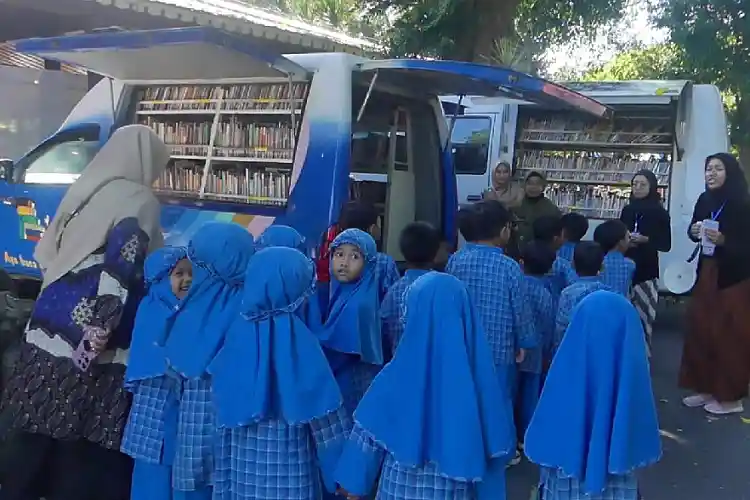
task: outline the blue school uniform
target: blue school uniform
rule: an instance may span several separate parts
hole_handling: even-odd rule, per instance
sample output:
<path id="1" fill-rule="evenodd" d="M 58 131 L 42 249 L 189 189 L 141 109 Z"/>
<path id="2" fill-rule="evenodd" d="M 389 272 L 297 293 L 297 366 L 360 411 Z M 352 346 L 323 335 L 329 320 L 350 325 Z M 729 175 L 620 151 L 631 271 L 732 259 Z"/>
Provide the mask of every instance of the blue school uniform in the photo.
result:
<path id="1" fill-rule="evenodd" d="M 403 319 L 402 310 L 406 293 L 409 286 L 418 278 L 428 273 L 428 270 L 418 269 L 410 269 L 406 271 L 405 275 L 393 284 L 388 291 L 381 305 L 382 333 L 384 345 L 384 354 L 387 359 L 391 359 L 402 336 L 404 324 Z"/>
<path id="2" fill-rule="evenodd" d="M 635 270 L 635 263 L 618 251 L 611 251 L 606 254 L 604 259 L 601 277 L 602 282 L 609 286 L 614 291 L 621 294 L 629 299 L 633 277 Z"/>
<path id="3" fill-rule="evenodd" d="M 602 282 L 599 276 L 594 276 L 590 277 L 581 277 L 575 282 L 564 289 L 560 297 L 555 318 L 555 328 L 552 341 L 548 355 L 551 361 L 558 348 L 568 327 L 573 310 L 583 298 L 596 291 L 601 290 L 614 291 Z"/>
<path id="4" fill-rule="evenodd" d="M 291 227 L 283 225 L 272 225 L 265 230 L 256 240 L 256 249 L 260 249 L 270 247 L 281 247 L 292 248 L 304 253 L 306 249 L 305 239 L 298 231 Z M 307 299 L 297 311 L 299 315 L 310 329 L 316 331 L 322 327 L 323 316 L 321 311 L 320 302 L 315 295 Z"/>
<path id="5" fill-rule="evenodd" d="M 214 481 L 214 500 L 314 500 L 322 497 L 321 478 L 328 492 L 335 492 L 333 472 L 351 425 L 351 419 L 343 409 L 341 394 L 318 340 L 300 319 L 296 311 L 314 292 L 315 272 L 313 262 L 295 249 L 275 247 L 259 251 L 250 262 L 240 308 L 226 335 L 224 345 L 208 368 L 212 378 L 212 390 L 219 433 Z"/>
<path id="6" fill-rule="evenodd" d="M 527 350 L 523 361 L 519 366 L 519 372 L 516 402 L 516 413 L 519 417 L 517 421 L 518 432 L 521 438 L 527 427 L 535 409 L 541 389 L 542 382 L 543 362 L 547 356 L 554 332 L 555 308 L 553 298 L 547 287 L 547 283 L 544 277 L 527 276 L 525 278 L 525 287 L 531 315 L 529 319 L 533 324 L 536 335 L 537 347 Z"/>
<path id="7" fill-rule="evenodd" d="M 123 435 L 121 451 L 134 459 L 131 493 L 132 500 L 168 500 L 172 499 L 172 470 L 177 430 L 178 399 L 177 378 L 169 376 L 163 348 L 156 345 L 156 340 L 164 336 L 179 309 L 179 300 L 172 292 L 169 278 L 171 271 L 180 260 L 188 257 L 185 248 L 166 247 L 155 251 L 147 258 L 144 267 L 144 276 L 149 292 L 139 306 L 135 320 L 128 367 L 125 374 L 126 388 L 133 393 L 133 401 Z"/>
<path id="8" fill-rule="evenodd" d="M 374 239 L 366 232 L 356 229 L 348 229 L 339 234 L 331 245 L 331 256 L 336 252 L 332 251 L 343 244 L 351 244 L 361 251 L 365 261 L 361 276 L 353 283 L 340 283 L 334 278 L 331 284 L 331 297 L 328 316 L 323 328 L 319 335 L 344 399 L 344 407 L 351 414 L 383 365 L 383 341 L 381 333 L 379 288 L 376 273 L 377 250 Z"/>
<path id="9" fill-rule="evenodd" d="M 193 266 L 193 283 L 165 340 L 165 354 L 171 370 L 179 377 L 180 386 L 176 449 L 173 466 L 173 486 L 176 491 L 204 492 L 209 495 L 213 482 L 214 456 L 217 434 L 214 411 L 211 399 L 211 384 L 206 369 L 222 345 L 226 332 L 239 310 L 242 289 L 248 264 L 255 250 L 253 238 L 247 230 L 234 223 L 209 222 L 205 224 L 195 233 L 188 246 L 188 255 Z"/>
<path id="10" fill-rule="evenodd" d="M 384 367 L 362 400 L 354 415 L 355 426 L 346 444 L 336 472 L 336 481 L 349 493 L 364 497 L 376 488 L 378 500 L 423 500 L 488 499 L 503 500 L 505 496 L 505 463 L 515 447 L 510 400 L 507 392 L 496 378 L 491 352 L 478 315 L 463 284 L 454 277 L 433 271 L 415 281 L 406 298 L 406 322 L 404 334 L 393 360 Z"/>
<path id="11" fill-rule="evenodd" d="M 376 274 L 378 282 L 379 298 L 382 302 L 389 288 L 397 281 L 401 278 L 397 265 L 392 257 L 379 251 L 376 258 Z"/>
<path id="12" fill-rule="evenodd" d="M 503 254 L 501 249 L 479 244 L 467 243 L 451 257 L 446 268 L 446 272 L 456 277 L 464 283 L 481 319 L 492 353 L 498 375 L 512 395 L 516 384 L 516 354 L 519 349 L 529 349 L 537 346 L 533 327 L 529 321 L 530 309 L 525 300 L 525 286 L 523 273 L 518 263 Z"/>
<path id="13" fill-rule="evenodd" d="M 564 259 L 572 263 L 576 246 L 576 242 L 565 241 L 557 252 L 557 257 Z"/>
<path id="14" fill-rule="evenodd" d="M 540 488 L 541 500 L 636 500 L 638 495 L 635 471 L 659 461 L 661 454 L 659 428 L 650 377 L 643 330 L 638 314 L 628 300 L 613 292 L 597 291 L 582 300 L 575 310 L 568 330 L 549 371 L 539 403 L 526 434 L 525 451 L 529 459 L 542 467 Z"/>
<path id="15" fill-rule="evenodd" d="M 558 301 L 561 293 L 564 288 L 576 281 L 577 275 L 573 269 L 571 262 L 558 256 L 554 261 L 550 274 L 547 276 L 548 288 L 556 305 Z"/>

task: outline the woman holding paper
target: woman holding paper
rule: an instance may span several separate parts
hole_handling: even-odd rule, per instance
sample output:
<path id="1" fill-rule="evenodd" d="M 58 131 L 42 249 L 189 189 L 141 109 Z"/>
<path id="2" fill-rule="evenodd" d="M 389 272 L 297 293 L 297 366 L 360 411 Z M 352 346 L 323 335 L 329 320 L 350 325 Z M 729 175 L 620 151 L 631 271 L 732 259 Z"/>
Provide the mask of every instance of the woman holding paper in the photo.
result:
<path id="1" fill-rule="evenodd" d="M 689 237 L 699 245 L 698 280 L 693 290 L 688 312 L 688 329 L 683 351 L 679 380 L 680 386 L 694 393 L 682 400 L 687 407 L 703 407 L 707 412 L 720 415 L 743 412 L 742 399 L 747 396 L 750 377 L 750 199 L 747 183 L 740 165 L 735 157 L 727 153 L 718 153 L 707 157 L 705 165 L 706 190 L 697 200 L 688 232 Z"/>

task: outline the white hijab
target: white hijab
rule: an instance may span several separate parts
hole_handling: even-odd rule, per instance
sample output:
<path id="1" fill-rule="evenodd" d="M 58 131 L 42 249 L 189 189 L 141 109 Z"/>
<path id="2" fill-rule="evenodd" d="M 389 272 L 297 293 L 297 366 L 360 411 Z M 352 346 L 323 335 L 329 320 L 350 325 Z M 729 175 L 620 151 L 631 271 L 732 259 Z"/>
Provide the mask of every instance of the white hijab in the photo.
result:
<path id="1" fill-rule="evenodd" d="M 141 228 L 149 237 L 150 251 L 163 245 L 163 238 L 160 226 L 160 205 L 150 187 L 163 172 L 169 160 L 169 151 L 161 139 L 148 127 L 141 125 L 129 125 L 117 130 L 67 191 L 61 202 L 53 219 L 36 248 L 34 255 L 43 272 L 43 288 L 59 279 L 104 245 L 112 228 L 123 219 L 136 218 Z"/>

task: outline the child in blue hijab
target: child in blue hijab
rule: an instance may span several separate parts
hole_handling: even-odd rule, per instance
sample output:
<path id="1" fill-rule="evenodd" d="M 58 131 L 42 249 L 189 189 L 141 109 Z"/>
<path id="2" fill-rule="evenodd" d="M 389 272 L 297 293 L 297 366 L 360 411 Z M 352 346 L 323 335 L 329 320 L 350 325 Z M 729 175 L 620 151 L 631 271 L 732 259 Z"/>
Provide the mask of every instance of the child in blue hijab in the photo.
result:
<path id="1" fill-rule="evenodd" d="M 173 488 L 179 492 L 188 492 L 200 498 L 210 498 L 214 455 L 217 433 L 210 389 L 210 379 L 206 371 L 209 364 L 223 344 L 226 331 L 238 314 L 246 271 L 251 257 L 255 252 L 253 237 L 245 228 L 233 223 L 209 222 L 200 227 L 188 244 L 188 256 L 193 266 L 193 281 L 171 329 L 164 340 L 166 358 L 170 368 L 180 380 L 181 386 L 178 421 L 178 435 L 172 473 Z"/>
<path id="2" fill-rule="evenodd" d="M 212 389 L 220 435 L 217 454 L 213 500 L 287 499 L 316 500 L 321 498 L 320 476 L 329 492 L 335 492 L 333 473 L 352 421 L 343 407 L 341 394 L 318 340 L 297 315 L 298 308 L 313 295 L 315 280 L 314 263 L 297 250 L 279 247 L 269 247 L 258 252 L 250 262 L 240 308 L 226 336 L 225 344 L 209 367 L 212 378 Z"/>
<path id="3" fill-rule="evenodd" d="M 133 402 L 123 436 L 121 451 L 135 459 L 132 481 L 131 496 L 132 500 L 168 500 L 173 499 L 171 466 L 173 461 L 177 431 L 178 397 L 178 382 L 176 377 L 169 376 L 163 349 L 156 344 L 156 340 L 166 335 L 179 309 L 180 302 L 189 289 L 192 279 L 192 271 L 185 248 L 165 247 L 152 253 L 145 261 L 144 272 L 148 293 L 139 306 L 136 316 L 126 377 L 126 386 L 133 394 Z"/>
<path id="4" fill-rule="evenodd" d="M 296 249 L 304 253 L 306 248 L 305 239 L 299 232 L 290 226 L 282 225 L 270 225 L 256 240 L 256 248 L 259 249 L 275 246 L 276 247 L 284 247 Z"/>
<path id="5" fill-rule="evenodd" d="M 292 248 L 304 253 L 306 249 L 305 242 L 305 238 L 296 230 L 290 226 L 280 225 L 272 225 L 265 230 L 256 240 L 256 248 L 259 249 L 271 247 L 281 247 Z M 320 306 L 320 301 L 314 297 L 310 300 L 306 300 L 298 310 L 299 315 L 310 329 L 317 332 L 322 328 L 322 314 Z"/>
<path id="6" fill-rule="evenodd" d="M 417 279 L 407 292 L 405 310 L 405 329 L 393 360 L 385 366 L 363 398 L 354 415 L 355 423 L 337 469 L 336 480 L 349 495 L 368 496 L 376 485 L 378 500 L 444 500 L 505 499 L 505 464 L 515 449 L 513 417 L 509 396 L 495 374 L 493 359 L 479 316 L 471 304 L 466 287 L 457 279 L 444 273 L 432 272 Z"/>
<path id="7" fill-rule="evenodd" d="M 607 291 L 596 291 L 581 301 L 574 311 L 570 324 L 551 365 L 539 403 L 526 433 L 525 450 L 529 460 L 541 466 L 540 500 L 603 500 L 608 499 L 635 500 L 639 497 L 635 470 L 656 463 L 661 457 L 659 427 L 652 389 L 643 330 L 638 314 L 630 302 L 619 294 Z"/>
<path id="8" fill-rule="evenodd" d="M 376 274 L 377 264 L 377 248 L 374 239 L 367 233 L 358 229 L 349 229 L 339 234 L 331 244 L 331 296 L 328 316 L 320 337 L 344 398 L 344 405 L 351 415 L 383 363 L 383 345 L 381 332 L 379 286 Z"/>

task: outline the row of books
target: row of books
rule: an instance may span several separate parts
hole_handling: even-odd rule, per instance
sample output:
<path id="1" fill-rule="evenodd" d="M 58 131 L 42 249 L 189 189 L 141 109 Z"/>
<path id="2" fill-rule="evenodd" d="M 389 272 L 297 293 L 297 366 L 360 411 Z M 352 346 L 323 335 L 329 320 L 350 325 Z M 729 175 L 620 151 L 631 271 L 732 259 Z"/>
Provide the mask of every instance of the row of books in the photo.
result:
<path id="1" fill-rule="evenodd" d="M 650 170 L 655 174 L 660 185 L 668 185 L 672 162 L 656 157 L 646 160 L 638 158 L 583 155 L 577 154 L 552 155 L 542 151 L 526 151 L 516 158 L 516 170 L 520 178 L 524 178 L 532 171 L 540 172 L 550 181 L 588 182 L 597 181 L 619 183 L 630 182 L 634 174 L 641 170 Z"/>
<path id="2" fill-rule="evenodd" d="M 259 83 L 224 85 L 220 86 L 214 85 L 174 85 L 147 87 L 140 92 L 137 110 L 141 111 L 186 110 L 209 110 L 216 109 L 220 96 L 225 101 L 222 110 L 278 110 L 300 108 L 307 95 L 309 84 L 297 82 L 292 84 L 286 83 Z"/>
<path id="3" fill-rule="evenodd" d="M 662 125 L 647 126 L 637 123 L 621 128 L 615 129 L 610 123 L 592 124 L 581 121 L 572 121 L 559 118 L 541 119 L 530 118 L 522 129 L 521 141 L 581 142 L 602 142 L 620 144 L 671 144 L 672 136 L 666 126 Z"/>
<path id="4" fill-rule="evenodd" d="M 219 149 L 212 154 L 216 156 L 257 156 L 263 158 L 292 159 L 294 147 L 295 131 L 290 124 L 284 122 L 272 123 L 257 123 L 240 121 L 233 119 L 217 124 L 214 145 Z M 172 146 L 173 154 L 205 156 L 211 140 L 212 122 L 178 121 L 165 121 L 148 117 L 140 122 L 148 126 L 167 144 Z M 180 145 L 186 147 L 177 149 Z"/>
<path id="5" fill-rule="evenodd" d="M 244 167 L 214 167 L 206 174 L 205 187 L 205 194 L 209 196 L 213 195 L 235 200 L 250 202 L 266 199 L 279 200 L 283 201 L 288 197 L 291 181 L 291 173 L 287 171 L 273 171 Z M 169 166 L 155 184 L 155 188 L 162 191 L 172 191 L 184 194 L 192 194 L 197 198 L 200 192 L 204 171 L 203 165 L 195 163 L 182 161 Z"/>
<path id="6" fill-rule="evenodd" d="M 593 187 L 585 188 L 551 184 L 545 191 L 546 196 L 564 211 L 576 211 L 588 217 L 605 219 L 618 218 L 623 208 L 629 201 L 629 190 L 605 189 Z M 666 190 L 661 189 L 662 199 L 666 200 Z"/>

